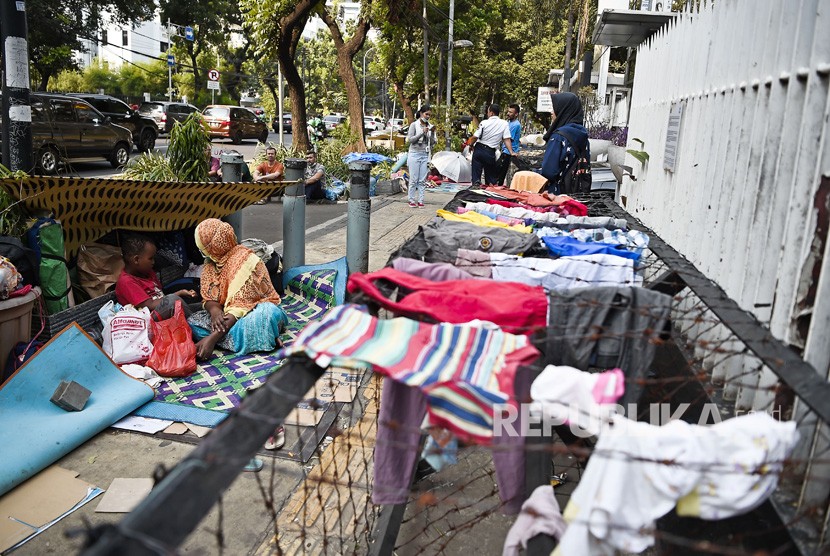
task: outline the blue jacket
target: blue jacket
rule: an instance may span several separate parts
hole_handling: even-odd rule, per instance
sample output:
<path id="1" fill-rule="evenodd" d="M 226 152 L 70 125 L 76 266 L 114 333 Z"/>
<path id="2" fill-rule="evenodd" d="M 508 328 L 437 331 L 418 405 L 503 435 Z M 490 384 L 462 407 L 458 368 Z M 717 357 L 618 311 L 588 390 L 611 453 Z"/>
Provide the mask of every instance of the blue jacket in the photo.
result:
<path id="1" fill-rule="evenodd" d="M 541 174 L 548 179 L 549 184 L 547 190 L 552 191 L 553 186 L 557 192 L 560 181 L 565 171 L 574 160 L 576 152 L 584 148 L 589 156 L 590 154 L 588 143 L 588 130 L 583 126 L 572 122 L 560 128 L 577 140 L 576 151 L 569 140 L 559 133 L 559 130 L 555 131 L 547 143 L 541 169 Z"/>

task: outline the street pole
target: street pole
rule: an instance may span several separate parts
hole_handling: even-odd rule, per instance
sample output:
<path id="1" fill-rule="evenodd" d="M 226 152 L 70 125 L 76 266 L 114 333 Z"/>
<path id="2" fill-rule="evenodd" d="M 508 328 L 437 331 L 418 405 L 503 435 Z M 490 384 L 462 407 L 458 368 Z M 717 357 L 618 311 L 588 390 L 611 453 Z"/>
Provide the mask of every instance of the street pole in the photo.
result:
<path id="1" fill-rule="evenodd" d="M 454 15 L 454 0 L 450 0 L 449 11 L 449 19 L 448 36 L 447 53 L 448 63 L 447 78 L 446 101 L 447 106 L 445 116 L 445 150 L 451 150 L 450 139 L 450 114 L 452 102 L 451 92 L 452 86 L 453 45 Z"/>
<path id="2" fill-rule="evenodd" d="M 283 199 L 283 265 L 287 269 L 305 265 L 306 202 L 304 183 L 291 184 L 285 188 Z M 305 159 L 296 159 L 290 158 L 285 160 L 286 180 L 291 181 L 303 180 L 306 163 Z"/>
<path id="3" fill-rule="evenodd" d="M 369 260 L 369 248 L 371 203 L 369 194 L 370 178 L 370 164 L 361 162 L 353 162 L 349 164 L 350 176 L 350 193 L 348 202 L 347 225 L 347 262 L 349 273 L 360 272 L 364 273 L 368 272 Z"/>
<path id="4" fill-rule="evenodd" d="M 169 62 L 169 58 L 172 41 L 171 24 L 170 18 L 168 18 L 167 27 L 168 38 L 167 45 L 168 67 L 168 102 L 172 102 L 172 67 Z"/>
<path id="5" fill-rule="evenodd" d="M 24 3 L 13 0 L 0 0 L 0 44 L 4 45 L 2 60 L 2 104 L 0 108 L 3 123 L 2 128 L 2 161 L 12 171 L 22 170 L 29 173 L 33 170 L 31 120 L 29 63 L 27 33 L 27 20 Z"/>
<path id="6" fill-rule="evenodd" d="M 429 45 L 427 24 L 428 26 L 427 15 L 427 0 L 423 0 L 423 36 L 424 50 L 423 54 L 424 76 L 424 104 L 429 104 L 429 59 L 428 55 Z M 450 25 L 452 25 L 452 15 L 450 15 Z"/>
<path id="7" fill-rule="evenodd" d="M 370 51 L 374 50 L 374 47 L 369 47 L 364 54 L 363 59 L 363 98 L 362 107 L 363 113 L 365 116 L 366 102 L 366 60 L 367 56 Z"/>
<path id="8" fill-rule="evenodd" d="M 283 102 L 284 95 L 283 88 L 283 80 L 281 68 L 278 62 L 278 118 L 279 140 L 279 145 L 283 145 L 284 126 L 283 115 L 284 111 Z"/>

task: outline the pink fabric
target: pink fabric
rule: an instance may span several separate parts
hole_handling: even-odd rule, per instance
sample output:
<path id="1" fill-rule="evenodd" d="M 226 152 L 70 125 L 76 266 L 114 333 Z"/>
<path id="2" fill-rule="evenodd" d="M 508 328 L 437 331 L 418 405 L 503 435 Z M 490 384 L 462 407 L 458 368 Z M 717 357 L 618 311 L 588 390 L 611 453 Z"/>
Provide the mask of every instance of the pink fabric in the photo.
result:
<path id="1" fill-rule="evenodd" d="M 520 547 L 527 548 L 528 541 L 539 534 L 546 534 L 558 539 L 563 536 L 567 527 L 555 496 L 553 487 L 549 485 L 544 485 L 536 488 L 528 499 L 522 506 L 520 513 L 507 535 L 503 549 L 502 556 L 518 556 Z"/>
<path id="2" fill-rule="evenodd" d="M 496 215 L 496 221 L 505 223 L 509 225 L 526 225 L 525 221 L 521 219 L 502 215 Z M 477 212 L 468 208 L 464 207 L 457 207 L 457 214 L 463 214 L 469 212 Z"/>
<path id="3" fill-rule="evenodd" d="M 509 208 L 517 207 L 542 213 L 556 212 L 557 207 L 553 206 L 543 207 L 538 207 L 526 205 L 516 202 L 512 201 L 508 201 L 490 198 L 485 201 L 489 204 L 497 205 Z"/>
<path id="4" fill-rule="evenodd" d="M 624 389 L 625 375 L 621 369 L 617 368 L 606 371 L 600 374 L 594 387 L 592 393 L 595 401 L 599 404 L 615 404 L 620 397 L 624 394 Z"/>

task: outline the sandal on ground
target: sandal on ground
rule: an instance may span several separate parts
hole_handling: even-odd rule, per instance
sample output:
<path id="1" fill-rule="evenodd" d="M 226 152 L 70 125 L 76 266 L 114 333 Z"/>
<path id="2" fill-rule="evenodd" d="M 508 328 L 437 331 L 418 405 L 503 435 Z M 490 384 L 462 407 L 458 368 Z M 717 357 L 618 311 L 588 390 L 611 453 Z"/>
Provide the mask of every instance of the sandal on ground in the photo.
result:
<path id="1" fill-rule="evenodd" d="M 264 445 L 264 448 L 268 450 L 277 450 L 283 447 L 285 443 L 285 428 L 281 426 L 277 428 L 272 436 L 270 436 Z"/>

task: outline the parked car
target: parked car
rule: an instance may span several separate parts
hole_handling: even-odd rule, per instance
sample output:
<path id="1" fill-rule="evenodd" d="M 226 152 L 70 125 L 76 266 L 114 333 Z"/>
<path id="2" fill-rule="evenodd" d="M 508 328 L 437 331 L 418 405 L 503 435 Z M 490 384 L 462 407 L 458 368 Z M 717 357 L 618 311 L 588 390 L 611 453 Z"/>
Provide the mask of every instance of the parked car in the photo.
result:
<path id="1" fill-rule="evenodd" d="M 32 121 L 32 134 L 34 158 L 38 170 L 47 175 L 56 174 L 61 163 L 76 159 L 101 158 L 107 159 L 116 168 L 126 164 L 133 146 L 131 132 L 124 127 L 114 124 L 110 118 L 105 116 L 84 100 L 63 95 L 43 93 L 31 93 L 30 98 Z"/>
<path id="2" fill-rule="evenodd" d="M 283 127 L 285 133 L 292 133 L 292 126 L 293 122 L 291 113 L 283 112 Z M 275 133 L 279 133 L 278 117 L 276 115 L 272 122 L 272 128 Z"/>
<path id="3" fill-rule="evenodd" d="M 346 120 L 346 116 L 332 114 L 334 115 L 328 115 L 323 118 L 323 121 L 326 127 L 326 131 L 330 132 Z"/>
<path id="4" fill-rule="evenodd" d="M 393 118 L 388 121 L 388 128 L 391 128 L 393 132 L 400 131 L 405 124 L 405 119 Z"/>
<path id="5" fill-rule="evenodd" d="M 153 151 L 159 132 L 158 127 L 154 119 L 144 116 L 119 99 L 106 95 L 79 93 L 70 93 L 69 96 L 83 99 L 104 115 L 110 117 L 114 123 L 131 130 L 133 143 L 140 152 Z"/>
<path id="6" fill-rule="evenodd" d="M 379 121 L 379 118 L 374 117 L 370 116 L 364 116 L 364 128 L 367 133 L 380 130 L 384 128 L 382 121 Z"/>
<path id="7" fill-rule="evenodd" d="M 169 133 L 175 121 L 183 121 L 191 114 L 199 111 L 196 107 L 187 103 L 159 101 L 143 102 L 139 109 L 140 114 L 151 118 L 155 121 L 159 129 L 160 133 Z"/>
<path id="8" fill-rule="evenodd" d="M 256 139 L 264 143 L 268 137 L 268 126 L 249 110 L 243 107 L 224 105 L 209 105 L 202 111 L 202 117 L 207 124 L 210 137 L 229 138 L 236 144 L 241 143 L 243 139 Z"/>

